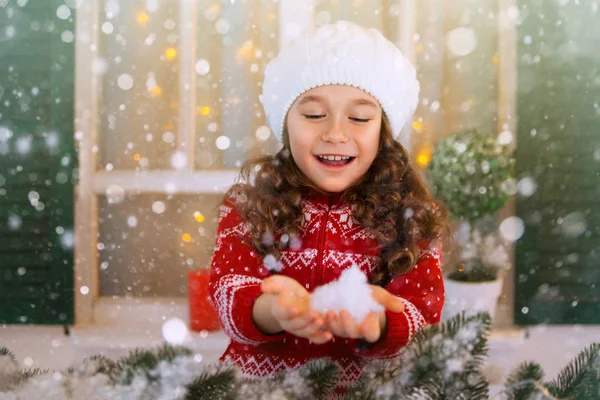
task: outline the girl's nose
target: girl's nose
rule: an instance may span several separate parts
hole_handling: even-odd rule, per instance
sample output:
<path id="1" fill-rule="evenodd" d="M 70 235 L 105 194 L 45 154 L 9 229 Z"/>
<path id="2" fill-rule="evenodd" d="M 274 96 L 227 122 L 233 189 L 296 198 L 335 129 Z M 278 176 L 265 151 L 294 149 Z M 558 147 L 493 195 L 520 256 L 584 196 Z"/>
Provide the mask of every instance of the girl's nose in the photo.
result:
<path id="1" fill-rule="evenodd" d="M 322 140 L 327 142 L 338 143 L 344 143 L 349 140 L 348 136 L 344 132 L 344 128 L 340 122 L 335 121 L 330 128 L 326 130 L 322 136 Z"/>

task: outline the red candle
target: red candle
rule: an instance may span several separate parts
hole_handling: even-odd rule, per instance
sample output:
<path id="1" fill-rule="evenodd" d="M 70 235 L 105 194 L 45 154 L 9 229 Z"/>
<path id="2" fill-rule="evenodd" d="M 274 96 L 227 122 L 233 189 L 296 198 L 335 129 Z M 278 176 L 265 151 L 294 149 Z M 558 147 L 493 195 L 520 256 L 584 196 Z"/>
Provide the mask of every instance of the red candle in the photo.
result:
<path id="1" fill-rule="evenodd" d="M 188 290 L 190 321 L 190 329 L 194 331 L 201 331 L 203 330 L 212 331 L 220 329 L 220 323 L 213 303 L 209 296 L 208 287 L 210 276 L 210 269 L 200 269 L 188 272 Z"/>

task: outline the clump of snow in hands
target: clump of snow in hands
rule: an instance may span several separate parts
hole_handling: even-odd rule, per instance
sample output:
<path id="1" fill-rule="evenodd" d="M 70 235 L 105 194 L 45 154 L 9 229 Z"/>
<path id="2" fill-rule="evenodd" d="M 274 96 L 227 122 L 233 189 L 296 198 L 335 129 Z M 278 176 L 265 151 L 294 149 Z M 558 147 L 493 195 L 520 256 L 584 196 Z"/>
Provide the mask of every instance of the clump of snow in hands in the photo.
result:
<path id="1" fill-rule="evenodd" d="M 342 272 L 338 280 L 315 289 L 310 298 L 310 307 L 322 313 L 329 311 L 333 311 L 338 313 L 344 310 L 348 311 L 357 323 L 361 323 L 369 313 L 384 311 L 384 307 L 373 299 L 371 290 L 367 278 L 358 266 L 354 265 Z"/>

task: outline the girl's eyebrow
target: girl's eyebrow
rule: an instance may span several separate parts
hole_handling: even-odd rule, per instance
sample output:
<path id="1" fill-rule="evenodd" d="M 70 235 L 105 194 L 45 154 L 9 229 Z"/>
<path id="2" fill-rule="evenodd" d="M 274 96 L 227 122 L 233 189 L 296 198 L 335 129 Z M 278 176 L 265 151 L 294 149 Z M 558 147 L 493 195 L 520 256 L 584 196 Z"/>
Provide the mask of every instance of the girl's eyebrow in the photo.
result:
<path id="1" fill-rule="evenodd" d="M 298 105 L 302 105 L 309 102 L 313 101 L 317 102 L 321 102 L 322 101 L 322 97 L 314 95 L 308 95 L 303 98 Z"/>
<path id="2" fill-rule="evenodd" d="M 302 105 L 309 102 L 313 101 L 318 102 L 322 102 L 323 98 L 320 96 L 313 95 L 310 95 L 306 96 L 300 101 L 298 105 Z M 371 101 L 367 99 L 355 99 L 351 102 L 356 105 L 366 105 L 377 109 L 377 105 Z"/>
<path id="3" fill-rule="evenodd" d="M 355 99 L 353 102 L 353 104 L 358 105 L 366 105 L 374 108 L 378 108 L 376 104 L 371 101 L 367 99 Z"/>

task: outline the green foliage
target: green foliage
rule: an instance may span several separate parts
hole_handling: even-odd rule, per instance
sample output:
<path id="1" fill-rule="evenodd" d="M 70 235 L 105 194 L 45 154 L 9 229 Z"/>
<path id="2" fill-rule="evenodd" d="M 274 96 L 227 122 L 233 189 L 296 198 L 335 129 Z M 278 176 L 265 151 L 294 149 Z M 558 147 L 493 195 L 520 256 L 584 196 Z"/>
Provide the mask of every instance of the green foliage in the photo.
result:
<path id="1" fill-rule="evenodd" d="M 488 351 L 487 336 L 491 328 L 491 319 L 487 313 L 468 316 L 463 312 L 443 323 L 417 332 L 402 354 L 401 360 L 377 364 L 366 369 L 360 382 L 351 390 L 355 393 L 348 399 L 374 399 L 386 393 L 398 396 L 392 398 L 473 399 L 488 399 L 488 384 L 481 372 Z"/>
<path id="2" fill-rule="evenodd" d="M 501 145 L 494 136 L 473 130 L 457 133 L 437 143 L 428 168 L 428 177 L 434 193 L 448 208 L 452 216 L 458 219 L 474 221 L 484 216 L 494 214 L 504 206 L 508 200 L 510 184 L 514 185 L 513 179 L 515 161 L 508 146 Z"/>
<path id="3" fill-rule="evenodd" d="M 184 347 L 167 345 L 167 343 L 155 350 L 137 349 L 133 350 L 127 355 L 122 358 L 114 365 L 107 363 L 103 363 L 103 368 L 105 368 L 113 382 L 123 384 L 130 384 L 134 376 L 141 373 L 147 373 L 156 367 L 162 361 L 172 362 L 177 356 L 188 356 L 192 354 L 190 350 Z M 153 376 L 147 374 L 148 380 L 154 380 Z"/>
<path id="4" fill-rule="evenodd" d="M 457 265 L 456 270 L 448 274 L 448 278 L 460 282 L 487 282 L 495 280 L 498 272 L 498 268 L 484 265 L 480 260 L 470 260 L 468 261 L 462 262 Z"/>
<path id="5" fill-rule="evenodd" d="M 338 368 L 334 363 L 329 361 L 326 358 L 309 362 L 304 370 L 304 376 L 308 383 L 308 386 L 313 395 L 313 398 L 318 399 L 324 399 L 335 388 L 338 375 Z"/>
<path id="6" fill-rule="evenodd" d="M 0 357 L 8 357 L 8 358 L 18 369 L 18 364 L 15 356 L 14 355 L 8 348 L 4 347 L 0 347 Z"/>
<path id="7" fill-rule="evenodd" d="M 592 371 L 593 367 L 598 365 L 598 360 L 600 356 L 600 344 L 595 343 L 581 351 L 576 358 L 567 364 L 567 365 L 559 374 L 557 378 L 548 385 L 549 392 L 556 397 L 563 399 L 580 399 L 580 397 L 573 397 L 588 373 L 597 377 L 599 370 Z"/>
<path id="8" fill-rule="evenodd" d="M 235 372 L 231 367 L 212 374 L 206 371 L 195 379 L 188 387 L 188 392 L 185 400 L 208 400 L 225 399 L 230 397 L 230 394 L 236 386 L 236 376 Z"/>
<path id="9" fill-rule="evenodd" d="M 523 363 L 510 374 L 505 383 L 505 393 L 508 400 L 526 400 L 542 398 L 551 398 L 565 400 L 591 400 L 600 398 L 600 344 L 593 343 L 578 354 L 559 374 L 557 378 L 550 383 L 543 383 L 544 374 L 539 364 L 530 362 Z"/>
<path id="10" fill-rule="evenodd" d="M 524 362 L 515 369 L 508 377 L 505 384 L 505 391 L 507 395 L 507 400 L 525 400 L 530 399 L 533 394 L 539 392 L 535 384 L 543 380 L 544 373 L 540 365 L 533 362 Z"/>
<path id="11" fill-rule="evenodd" d="M 46 374 L 49 370 L 38 369 L 40 368 L 32 369 L 21 369 L 14 354 L 5 347 L 0 347 L 0 393 L 10 390 L 18 386 L 32 377 Z"/>
<path id="12" fill-rule="evenodd" d="M 127 387 L 140 378 L 149 384 L 139 399 L 154 399 L 153 394 L 188 400 L 250 400 L 279 399 L 283 400 L 326 399 L 332 394 L 338 380 L 338 366 L 329 359 L 312 360 L 300 368 L 287 370 L 274 377 L 252 380 L 243 376 L 236 367 L 225 363 L 206 365 L 197 370 L 188 349 L 166 345 L 154 350 L 135 350 L 115 363 L 103 356 L 89 357 L 82 365 L 68 369 L 63 382 L 57 382 L 51 375 L 45 384 L 33 384 L 29 390 L 53 383 L 68 387 L 67 398 L 72 398 L 76 392 L 75 387 L 67 378 L 73 375 L 87 388 L 88 379 L 100 373 L 112 378 L 102 390 Z M 487 337 L 491 328 L 491 322 L 488 313 L 467 316 L 464 312 L 443 323 L 418 331 L 399 356 L 391 359 L 374 361 L 365 368 L 361 379 L 350 388 L 345 400 L 375 400 L 392 399 L 415 400 L 469 400 L 488 399 L 488 383 L 481 372 L 488 352 Z M 588 400 L 600 398 L 600 345 L 595 343 L 584 350 L 564 368 L 552 383 L 543 383 L 544 373 L 539 365 L 531 362 L 521 364 L 506 380 L 504 394 L 507 400 L 532 400 L 551 399 Z M 20 370 L 13 354 L 5 348 L 0 348 L 0 362 L 4 362 L 4 368 L 0 368 L 0 394 L 17 390 L 31 380 L 44 379 L 44 370 Z M 168 377 L 180 376 L 186 376 L 185 382 L 172 387 Z M 171 363 L 179 363 L 177 368 L 168 369 Z M 159 371 L 167 372 L 161 380 Z M 169 392 L 177 388 L 179 394 Z M 161 368 L 155 369 L 162 361 Z"/>

